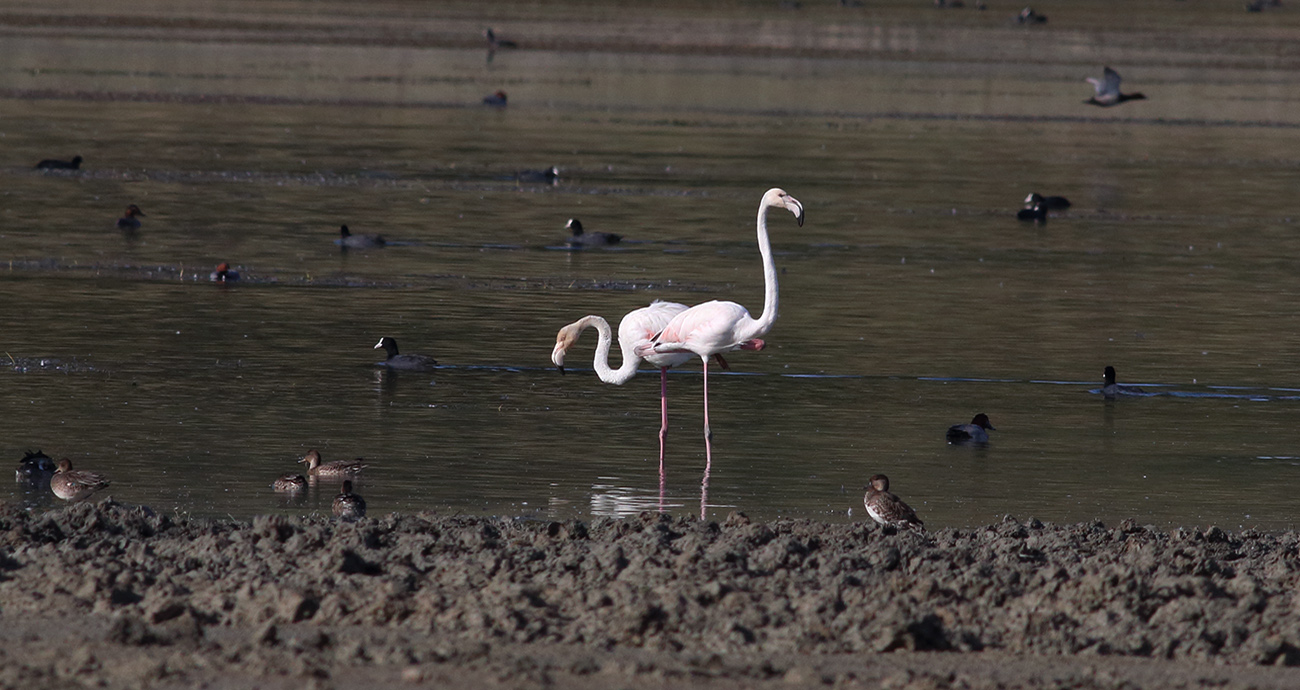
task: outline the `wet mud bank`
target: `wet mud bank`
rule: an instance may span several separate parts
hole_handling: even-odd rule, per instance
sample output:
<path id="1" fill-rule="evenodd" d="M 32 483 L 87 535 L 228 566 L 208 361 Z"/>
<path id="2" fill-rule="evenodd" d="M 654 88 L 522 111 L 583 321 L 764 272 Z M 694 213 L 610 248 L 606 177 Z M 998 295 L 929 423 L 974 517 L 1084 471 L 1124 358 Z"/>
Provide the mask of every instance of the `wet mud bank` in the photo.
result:
<path id="1" fill-rule="evenodd" d="M 111 686 L 232 685 L 252 676 L 353 688 L 377 680 L 443 686 L 751 686 L 755 684 L 920 687 L 1225 687 L 1296 687 L 1300 662 L 1300 537 L 1295 533 L 1226 532 L 1217 528 L 1160 532 L 1130 523 L 1057 526 L 1011 520 L 975 529 L 893 533 L 873 525 L 786 521 L 758 524 L 737 513 L 718 524 L 646 513 L 637 519 L 554 522 L 396 514 L 346 525 L 320 519 L 258 518 L 251 523 L 182 519 L 108 501 L 35 514 L 7 508 L 0 516 L 0 604 L 7 626 L 0 634 L 0 683 L 5 686 L 103 682 Z"/>

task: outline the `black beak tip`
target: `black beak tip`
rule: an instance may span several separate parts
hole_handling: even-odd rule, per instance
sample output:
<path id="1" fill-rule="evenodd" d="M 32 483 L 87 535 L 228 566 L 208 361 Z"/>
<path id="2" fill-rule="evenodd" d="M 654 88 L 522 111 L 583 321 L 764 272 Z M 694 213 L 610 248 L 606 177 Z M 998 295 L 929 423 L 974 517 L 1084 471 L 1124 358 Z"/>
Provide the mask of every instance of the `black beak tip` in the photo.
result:
<path id="1" fill-rule="evenodd" d="M 797 218 L 797 225 L 801 228 L 804 224 L 805 217 L 804 214 L 800 214 Z"/>
<path id="2" fill-rule="evenodd" d="M 562 376 L 567 374 L 563 365 L 557 365 L 557 369 Z"/>

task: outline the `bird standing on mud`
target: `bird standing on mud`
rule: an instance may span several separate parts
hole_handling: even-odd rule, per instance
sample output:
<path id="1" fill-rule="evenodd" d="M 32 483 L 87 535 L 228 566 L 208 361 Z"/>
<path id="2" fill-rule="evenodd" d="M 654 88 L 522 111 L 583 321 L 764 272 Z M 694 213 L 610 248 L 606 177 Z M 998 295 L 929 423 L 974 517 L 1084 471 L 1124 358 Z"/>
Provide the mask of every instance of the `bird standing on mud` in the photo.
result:
<path id="1" fill-rule="evenodd" d="M 864 496 L 864 505 L 869 515 L 878 523 L 884 526 L 907 529 L 916 529 L 924 531 L 923 522 L 917 516 L 914 510 L 897 496 L 889 491 L 889 480 L 884 474 L 878 474 L 871 477 Z"/>

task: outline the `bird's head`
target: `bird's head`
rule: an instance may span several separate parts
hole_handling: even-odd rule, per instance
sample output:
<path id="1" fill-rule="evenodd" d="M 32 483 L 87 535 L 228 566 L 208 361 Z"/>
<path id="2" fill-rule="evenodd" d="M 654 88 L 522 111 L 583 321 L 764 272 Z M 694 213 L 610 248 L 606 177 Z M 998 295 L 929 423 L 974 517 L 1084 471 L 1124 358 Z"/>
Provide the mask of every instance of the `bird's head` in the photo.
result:
<path id="1" fill-rule="evenodd" d="M 798 224 L 801 228 L 805 220 L 803 204 L 780 188 L 771 188 L 765 195 L 763 200 L 764 206 L 769 206 L 785 208 L 795 215 Z"/>

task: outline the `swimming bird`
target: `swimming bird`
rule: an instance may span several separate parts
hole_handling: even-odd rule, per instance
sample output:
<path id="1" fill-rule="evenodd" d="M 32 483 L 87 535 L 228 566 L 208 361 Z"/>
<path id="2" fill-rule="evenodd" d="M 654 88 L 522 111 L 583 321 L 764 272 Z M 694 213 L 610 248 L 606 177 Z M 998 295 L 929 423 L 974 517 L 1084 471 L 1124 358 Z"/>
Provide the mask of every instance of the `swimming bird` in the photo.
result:
<path id="1" fill-rule="evenodd" d="M 20 461 L 16 473 L 16 480 L 21 483 L 37 483 L 50 480 L 57 468 L 53 460 L 40 450 L 34 452 L 27 450 Z"/>
<path id="2" fill-rule="evenodd" d="M 359 475 L 366 466 L 361 458 L 349 461 L 345 460 L 334 461 L 327 463 L 322 463 L 322 458 L 319 452 L 313 449 L 306 454 L 299 462 L 308 464 L 307 472 L 310 477 L 333 479 L 348 477 Z"/>
<path id="3" fill-rule="evenodd" d="M 1017 213 L 1018 220 L 1039 223 L 1047 221 L 1047 209 L 1045 204 L 1040 203 L 1036 203 L 1029 207 L 1020 209 Z"/>
<path id="4" fill-rule="evenodd" d="M 289 473 L 283 475 L 275 480 L 272 485 L 273 490 L 278 493 L 299 493 L 305 490 L 308 484 L 307 480 L 303 475 L 295 473 Z"/>
<path id="5" fill-rule="evenodd" d="M 991 424 L 988 416 L 984 413 L 978 413 L 969 424 L 959 424 L 953 425 L 947 430 L 946 439 L 951 444 L 986 444 L 990 440 L 985 430 L 997 430 Z"/>
<path id="6" fill-rule="evenodd" d="M 1116 381 L 1116 372 L 1113 366 L 1107 365 L 1104 370 L 1104 384 L 1101 391 L 1104 397 L 1108 399 L 1114 399 L 1115 397 L 1128 395 L 1139 396 L 1148 395 L 1145 390 L 1137 386 L 1118 384 Z"/>
<path id="7" fill-rule="evenodd" d="M 507 104 L 507 96 L 505 92 L 501 90 L 499 90 L 488 96 L 484 97 L 482 101 L 484 105 L 495 107 L 505 107 Z"/>
<path id="8" fill-rule="evenodd" d="M 661 388 L 660 467 L 662 472 L 663 467 L 667 429 L 666 375 L 668 369 L 695 357 L 692 352 L 666 353 L 647 352 L 644 357 L 636 353 L 639 347 L 651 343 L 654 336 L 665 328 L 674 316 L 688 309 L 684 304 L 656 300 L 648 306 L 636 309 L 623 316 L 618 327 L 618 341 L 622 357 L 620 368 L 613 370 L 609 364 L 609 354 L 613 337 L 609 324 L 602 316 L 588 315 L 560 329 L 550 358 L 563 375 L 566 352 L 576 343 L 583 331 L 594 326 L 600 335 L 593 362 L 594 369 L 602 382 L 617 385 L 623 385 L 636 374 L 638 365 L 643 360 L 661 370 Z M 724 369 L 729 368 L 719 353 L 714 357 Z"/>
<path id="9" fill-rule="evenodd" d="M 605 232 L 585 232 L 581 221 L 575 218 L 570 218 L 565 227 L 571 230 L 571 235 L 567 240 L 568 246 L 576 248 L 598 246 L 606 246 L 619 243 L 623 239 L 621 235 Z"/>
<path id="10" fill-rule="evenodd" d="M 386 245 L 386 241 L 382 236 L 375 234 L 352 234 L 348 226 L 345 224 L 340 226 L 340 238 L 334 242 L 344 249 L 351 248 L 364 249 L 382 247 Z"/>
<path id="11" fill-rule="evenodd" d="M 231 270 L 228 263 L 222 261 L 210 275 L 210 282 L 226 283 L 238 281 L 241 278 L 238 272 Z"/>
<path id="12" fill-rule="evenodd" d="M 1016 21 L 1021 24 L 1042 24 L 1048 21 L 1046 16 L 1038 13 L 1029 7 L 1025 7 L 1017 16 Z"/>
<path id="13" fill-rule="evenodd" d="M 864 496 L 864 505 L 869 515 L 879 524 L 899 528 L 913 528 L 924 531 L 923 521 L 918 518 L 914 510 L 897 496 L 889 491 L 889 480 L 884 474 L 878 474 L 871 477 Z"/>
<path id="14" fill-rule="evenodd" d="M 38 162 L 35 167 L 37 169 L 58 169 L 77 170 L 83 160 L 82 156 L 76 155 L 69 161 L 54 159 L 44 159 Z"/>
<path id="15" fill-rule="evenodd" d="M 1120 92 L 1121 76 L 1114 70 L 1108 66 L 1104 68 L 1104 76 L 1101 80 L 1090 77 L 1085 80 L 1092 84 L 1096 94 L 1083 103 L 1106 107 L 1113 106 L 1131 100 L 1145 99 L 1146 97 L 1141 93 L 1124 94 Z"/>
<path id="16" fill-rule="evenodd" d="M 130 230 L 139 229 L 142 225 L 136 216 L 146 216 L 137 205 L 131 204 L 126 209 L 123 217 L 119 218 L 116 222 L 117 229 Z"/>
<path id="17" fill-rule="evenodd" d="M 360 495 L 353 493 L 353 483 L 349 480 L 345 480 L 342 485 L 340 493 L 335 497 L 332 503 L 332 512 L 334 516 L 346 521 L 354 521 L 364 517 L 366 512 L 366 502 Z"/>
<path id="18" fill-rule="evenodd" d="M 434 358 L 420 354 L 400 354 L 394 338 L 385 336 L 380 339 L 373 349 L 383 348 L 387 354 L 386 360 L 375 366 L 383 365 L 393 369 L 408 370 L 427 370 L 436 367 L 437 362 Z"/>
<path id="19" fill-rule="evenodd" d="M 558 185 L 559 172 L 557 167 L 553 166 L 544 170 L 525 170 L 515 173 L 515 179 L 520 182 L 537 183 L 542 183 L 554 185 Z"/>
<path id="20" fill-rule="evenodd" d="M 636 347 L 636 353 L 645 359 L 650 353 L 669 354 L 689 352 L 701 357 L 703 364 L 704 432 L 706 443 L 706 473 L 711 464 L 711 432 L 708 415 L 708 359 L 714 355 L 739 349 L 760 350 L 766 345 L 760 338 L 768 332 L 778 316 L 778 282 L 767 227 L 768 208 L 784 208 L 794 214 L 800 228 L 804 221 L 804 209 L 801 203 L 782 189 L 772 188 L 763 195 L 757 215 L 757 237 L 763 265 L 765 292 L 763 313 L 755 320 L 744 307 L 732 301 L 710 301 L 690 308 L 676 315 L 652 341 Z"/>
<path id="21" fill-rule="evenodd" d="M 1069 208 L 1072 204 L 1067 198 L 1059 196 L 1044 196 L 1032 191 L 1025 199 L 1023 203 L 1026 208 L 1031 208 L 1036 205 L 1041 205 L 1048 210 L 1064 210 Z"/>
<path id="22" fill-rule="evenodd" d="M 56 470 L 51 479 L 51 490 L 60 499 L 72 501 L 81 500 L 100 490 L 109 486 L 110 482 L 104 475 L 96 472 L 72 469 L 72 464 L 68 458 L 64 458 L 58 461 Z"/>
<path id="23" fill-rule="evenodd" d="M 497 37 L 493 29 L 490 27 L 484 30 L 483 34 L 487 41 L 489 50 L 504 49 L 513 49 L 519 47 L 515 41 L 505 39 L 501 39 Z"/>

